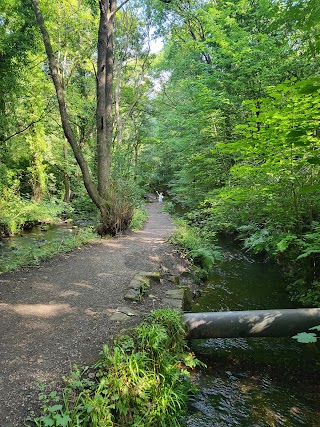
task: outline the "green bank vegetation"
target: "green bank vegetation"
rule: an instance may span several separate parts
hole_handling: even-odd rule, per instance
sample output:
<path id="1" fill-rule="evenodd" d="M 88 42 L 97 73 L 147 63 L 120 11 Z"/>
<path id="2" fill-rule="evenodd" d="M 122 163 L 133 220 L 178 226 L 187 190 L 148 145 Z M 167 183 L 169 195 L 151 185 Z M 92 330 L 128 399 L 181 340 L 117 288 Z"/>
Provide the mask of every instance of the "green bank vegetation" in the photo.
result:
<path id="1" fill-rule="evenodd" d="M 214 266 L 217 261 L 221 261 L 223 259 L 221 251 L 216 242 L 215 234 L 211 234 L 201 233 L 201 230 L 197 227 L 192 227 L 187 221 L 180 218 L 175 221 L 177 226 L 173 234 L 170 239 L 172 243 L 178 246 L 181 253 L 191 261 L 193 265 L 193 272 L 195 280 L 202 280 L 206 278 Z"/>
<path id="2" fill-rule="evenodd" d="M 51 206 L 35 206 L 30 203 L 31 212 L 24 213 L 28 204 L 21 203 L 21 210 L 17 215 L 21 221 L 19 228 L 16 221 L 10 232 L 6 229 L 7 234 L 12 234 L 13 230 L 21 236 L 21 229 L 32 228 L 37 225 L 37 230 L 52 230 L 49 237 L 47 237 L 48 231 L 43 232 L 42 237 L 35 238 L 27 245 L 21 245 L 17 242 L 9 247 L 6 252 L 0 258 L 0 273 L 15 270 L 22 267 L 33 265 L 39 265 L 39 263 L 54 256 L 54 255 L 68 252 L 83 245 L 94 241 L 98 237 L 94 226 L 81 226 L 63 225 L 57 214 L 57 210 Z M 148 218 L 147 211 L 143 205 L 137 206 L 133 209 L 132 218 L 129 227 L 132 231 L 140 230 L 144 225 Z M 39 212 L 48 215 L 45 217 L 39 216 Z M 45 224 L 39 225 L 39 221 L 45 221 Z M 88 212 L 90 217 L 94 212 Z M 53 226 L 56 222 L 59 224 L 55 227 Z M 47 216 L 53 212 L 53 216 Z M 12 222 L 12 216 L 8 217 Z M 24 241 L 26 237 L 21 237 Z M 94 221 L 93 217 L 90 221 Z M 63 215 L 66 215 L 64 210 Z M 67 230 L 63 231 L 65 227 Z"/>
<path id="3" fill-rule="evenodd" d="M 70 233 L 66 233 L 50 240 L 40 239 L 36 242 L 27 246 L 12 246 L 8 256 L 3 256 L 3 260 L 0 258 L 0 272 L 6 272 L 32 265 L 38 265 L 43 261 L 52 257 L 57 254 L 66 253 L 85 244 L 86 244 L 96 238 L 96 234 L 89 226 L 88 228 L 76 229 Z"/>
<path id="4" fill-rule="evenodd" d="M 187 403 L 196 390 L 191 381 L 190 370 L 196 366 L 203 366 L 187 348 L 185 340 L 185 330 L 179 312 L 169 309 L 160 309 L 150 313 L 140 325 L 117 338 L 111 347 L 105 345 L 95 366 L 81 371 L 76 367 L 65 380 L 65 387 L 60 395 L 56 390 L 48 394 L 41 393 L 40 398 L 42 402 L 42 415 L 30 419 L 33 425 L 40 427 L 72 427 L 81 426 L 99 427 L 131 426 L 142 427 L 178 427 L 187 407 Z"/>

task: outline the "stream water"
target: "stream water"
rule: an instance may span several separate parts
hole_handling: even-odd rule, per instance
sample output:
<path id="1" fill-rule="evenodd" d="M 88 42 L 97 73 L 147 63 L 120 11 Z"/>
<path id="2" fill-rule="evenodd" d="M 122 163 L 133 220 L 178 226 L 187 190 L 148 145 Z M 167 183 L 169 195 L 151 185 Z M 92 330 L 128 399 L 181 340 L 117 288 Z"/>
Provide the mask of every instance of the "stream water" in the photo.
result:
<path id="1" fill-rule="evenodd" d="M 213 426 L 218 427 L 268 427 L 281 426 L 292 427 L 297 426 L 320 427 L 320 391 L 319 387 L 320 371 L 320 343 L 312 344 L 301 344 L 290 338 L 231 338 L 225 339 L 193 340 L 190 345 L 198 357 L 207 364 L 208 368 L 199 374 L 198 382 L 199 392 L 193 402 L 185 425 L 189 427 Z M 193 303 L 192 312 L 291 308 L 293 307 L 285 291 L 285 281 L 278 267 L 271 263 L 251 258 L 231 242 L 220 241 L 224 254 L 224 260 L 215 268 L 206 285 L 201 296 Z"/>
<path id="2" fill-rule="evenodd" d="M 36 226 L 29 230 L 22 231 L 18 234 L 0 240 L 0 271 L 5 268 L 5 266 L 13 261 L 18 252 L 20 253 L 32 251 L 53 241 L 61 241 L 74 233 L 75 229 L 72 224 L 64 223 L 56 225 L 46 225 Z"/>

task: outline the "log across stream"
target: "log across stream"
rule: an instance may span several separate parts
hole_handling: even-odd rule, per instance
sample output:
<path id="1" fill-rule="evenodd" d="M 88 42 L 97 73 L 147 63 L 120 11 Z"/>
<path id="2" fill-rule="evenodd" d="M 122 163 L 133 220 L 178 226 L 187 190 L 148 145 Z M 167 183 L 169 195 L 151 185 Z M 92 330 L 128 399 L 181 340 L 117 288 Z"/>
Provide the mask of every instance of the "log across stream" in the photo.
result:
<path id="1" fill-rule="evenodd" d="M 200 374 L 198 385 L 201 389 L 192 404 L 184 425 L 188 427 L 231 427 L 235 426 L 246 427 L 296 426 L 319 427 L 320 423 L 320 343 L 312 344 L 301 344 L 291 338 L 271 337 L 221 338 L 195 339 L 190 342 L 192 348 L 200 359 L 206 363 L 209 368 Z M 220 243 L 224 252 L 224 261 L 215 267 L 201 295 L 193 304 L 192 312 L 230 311 L 278 309 L 291 309 L 295 307 L 289 299 L 285 290 L 286 283 L 277 265 L 250 257 L 230 241 L 223 239 Z"/>

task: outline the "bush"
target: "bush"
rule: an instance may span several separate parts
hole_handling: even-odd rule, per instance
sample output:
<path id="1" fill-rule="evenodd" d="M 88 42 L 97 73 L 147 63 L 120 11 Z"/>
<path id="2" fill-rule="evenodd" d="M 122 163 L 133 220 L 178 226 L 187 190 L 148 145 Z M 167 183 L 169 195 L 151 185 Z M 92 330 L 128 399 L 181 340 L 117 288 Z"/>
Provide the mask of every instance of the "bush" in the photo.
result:
<path id="1" fill-rule="evenodd" d="M 209 273 L 216 261 L 221 260 L 222 256 L 220 248 L 213 242 L 208 240 L 202 235 L 198 229 L 189 225 L 186 221 L 180 219 L 176 221 L 177 223 L 177 227 L 171 239 L 172 243 L 177 244 L 185 254 L 186 257 L 193 262 L 196 267 L 198 267 L 196 272 L 199 277 L 206 277 Z M 211 232 L 211 238 L 212 240 L 214 235 Z"/>
<path id="2" fill-rule="evenodd" d="M 146 222 L 148 218 L 148 213 L 147 209 L 143 206 L 141 206 L 134 209 L 133 214 L 130 225 L 130 229 L 135 230 L 141 230 Z"/>
<path id="3" fill-rule="evenodd" d="M 44 244 L 40 244 L 30 245 L 26 251 L 26 247 L 19 248 L 15 248 L 15 250 L 10 252 L 10 255 L 7 259 L 4 254 L 0 259 L 0 272 L 5 272 L 14 270 L 27 265 L 37 265 L 44 260 L 50 258 L 58 253 L 66 253 L 90 241 L 96 237 L 96 235 L 90 228 L 86 229 L 77 229 L 73 234 L 66 234 L 65 236 L 48 241 Z"/>
<path id="4" fill-rule="evenodd" d="M 66 386 L 60 398 L 55 391 L 47 395 L 42 394 L 43 406 L 43 415 L 31 420 L 39 427 L 54 426 L 77 427 L 95 427 L 102 426 L 107 427 L 126 426 L 145 427 L 178 427 L 180 418 L 187 406 L 188 399 L 195 390 L 191 383 L 188 367 L 192 368 L 197 365 L 203 365 L 186 349 L 184 327 L 179 313 L 170 309 L 161 309 L 153 312 L 148 315 L 143 323 L 126 335 L 120 336 L 114 343 L 113 349 L 105 344 L 99 360 L 90 375 L 85 376 L 90 370 L 86 369 L 81 373 L 77 367 L 66 380 Z"/>
<path id="5" fill-rule="evenodd" d="M 111 182 L 109 186 L 108 197 L 106 203 L 106 215 L 101 225 L 98 229 L 98 233 L 102 235 L 108 234 L 115 235 L 127 229 L 129 226 L 133 217 L 134 209 L 141 205 L 141 193 L 133 182 L 118 179 Z"/>
<path id="6" fill-rule="evenodd" d="M 25 224 L 30 224 L 34 225 L 40 222 L 54 222 L 57 217 L 63 210 L 63 204 L 55 200 L 54 201 L 37 203 L 32 201 L 23 199 L 17 196 L 12 195 L 10 199 L 5 197 L 0 200 L 0 219 L 1 229 L 6 230 L 6 234 L 14 234 L 24 227 Z"/>

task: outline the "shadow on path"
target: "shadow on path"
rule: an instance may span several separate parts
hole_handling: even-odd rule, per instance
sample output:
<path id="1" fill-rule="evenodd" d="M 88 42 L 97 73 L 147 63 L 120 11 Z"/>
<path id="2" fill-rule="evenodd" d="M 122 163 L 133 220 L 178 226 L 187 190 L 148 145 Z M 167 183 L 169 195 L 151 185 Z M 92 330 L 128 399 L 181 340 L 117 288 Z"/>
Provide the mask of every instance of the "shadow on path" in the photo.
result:
<path id="1" fill-rule="evenodd" d="M 168 270 L 172 274 L 178 274 L 188 269 L 185 262 L 180 259 L 173 246 L 167 243 L 167 239 L 174 229 L 174 225 L 168 215 L 160 211 L 158 204 L 148 204 L 149 218 L 144 230 L 110 240 L 101 240 L 65 255 L 56 257 L 40 266 L 0 275 L 0 298 L 1 332 L 0 361 L 1 366 L 0 389 L 0 427 L 23 427 L 23 421 L 33 408 L 39 408 L 37 384 L 42 383 L 47 385 L 52 381 L 59 381 L 62 375 L 69 372 L 75 362 L 81 366 L 89 365 L 95 362 L 103 345 L 122 329 L 135 323 L 135 319 L 120 323 L 109 320 L 110 316 L 117 311 L 117 307 L 125 305 L 123 297 L 130 281 L 139 271 L 155 271 Z M 163 291 L 159 284 L 143 302 L 135 305 L 142 313 L 162 306 L 161 297 Z"/>

